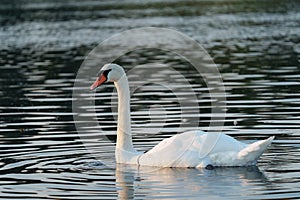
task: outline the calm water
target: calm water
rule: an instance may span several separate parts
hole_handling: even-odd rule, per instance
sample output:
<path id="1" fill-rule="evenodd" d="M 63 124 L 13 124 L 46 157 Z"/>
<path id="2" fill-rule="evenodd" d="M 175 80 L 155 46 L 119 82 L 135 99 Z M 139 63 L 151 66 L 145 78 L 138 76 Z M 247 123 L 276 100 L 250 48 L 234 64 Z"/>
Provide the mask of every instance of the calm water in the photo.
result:
<path id="1" fill-rule="evenodd" d="M 110 1 L 45 1 L 36 0 L 24 1 L 0 1 L 0 179 L 0 199 L 19 199 L 23 198 L 38 199 L 181 199 L 300 199 L 300 150 L 300 91 L 300 3 L 296 1 L 201 1 L 197 2 L 172 0 L 161 3 L 155 0 L 145 2 L 139 1 L 125 1 L 121 3 Z M 227 109 L 224 132 L 247 143 L 273 135 L 277 136 L 275 141 L 260 159 L 257 167 L 237 168 L 218 168 L 213 170 L 191 169 L 147 169 L 121 165 L 110 168 L 104 165 L 86 150 L 77 132 L 73 121 L 72 102 L 72 90 L 77 71 L 85 57 L 98 43 L 115 33 L 131 28 L 149 26 L 173 28 L 199 41 L 214 59 L 221 73 L 226 87 Z M 178 90 L 179 96 L 175 96 L 169 89 L 153 84 L 149 84 L 137 89 L 132 96 L 132 118 L 134 142 L 137 149 L 146 151 L 163 139 L 183 130 L 181 126 L 184 122 L 188 129 L 191 122 L 182 118 L 178 100 L 186 100 L 184 90 Z M 128 70 L 137 65 L 149 63 L 162 63 L 168 67 L 172 67 L 190 81 L 194 90 L 198 92 L 196 106 L 187 109 L 200 109 L 200 128 L 206 131 L 210 121 L 211 101 L 208 94 L 209 89 L 205 85 L 202 79 L 189 64 L 176 55 L 156 49 L 149 49 L 131 52 L 116 60 Z M 116 97 L 113 93 L 113 85 L 108 85 L 95 94 L 97 117 L 108 139 L 104 140 L 99 139 L 96 149 L 103 160 L 113 160 L 116 123 L 115 107 Z M 166 77 L 171 77 L 168 84 L 176 83 L 185 88 L 172 72 L 165 71 L 150 78 L 149 82 L 166 81 Z M 86 133 L 94 139 L 98 136 L 93 127 L 86 125 Z M 140 84 L 132 79 L 131 86 Z M 87 88 L 86 95 L 93 95 Z M 138 73 L 143 74 L 143 67 Z"/>

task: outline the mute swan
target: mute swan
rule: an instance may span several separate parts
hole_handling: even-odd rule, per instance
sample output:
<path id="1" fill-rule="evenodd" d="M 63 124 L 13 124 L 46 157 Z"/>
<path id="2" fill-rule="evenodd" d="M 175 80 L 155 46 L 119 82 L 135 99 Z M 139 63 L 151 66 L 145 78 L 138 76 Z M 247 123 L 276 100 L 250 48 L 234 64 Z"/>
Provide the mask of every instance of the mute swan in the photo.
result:
<path id="1" fill-rule="evenodd" d="M 115 158 L 117 163 L 132 164 L 148 166 L 169 167 L 201 167 L 209 169 L 213 168 L 215 166 L 242 166 L 255 165 L 257 160 L 271 143 L 274 138 L 274 136 L 264 140 L 258 141 L 249 145 L 238 141 L 231 137 L 222 133 L 215 135 L 215 133 L 206 133 L 198 130 L 190 131 L 175 135 L 162 141 L 146 153 L 137 152 L 134 148 L 132 142 L 130 111 L 130 92 L 127 77 L 123 68 L 116 64 L 105 64 L 100 71 L 96 80 L 89 89 L 94 90 L 102 84 L 108 82 L 114 82 L 118 95 L 118 116 L 117 139 L 115 153 Z M 218 136 L 211 140 L 208 138 L 212 136 Z M 206 151 L 208 153 L 202 153 Z"/>

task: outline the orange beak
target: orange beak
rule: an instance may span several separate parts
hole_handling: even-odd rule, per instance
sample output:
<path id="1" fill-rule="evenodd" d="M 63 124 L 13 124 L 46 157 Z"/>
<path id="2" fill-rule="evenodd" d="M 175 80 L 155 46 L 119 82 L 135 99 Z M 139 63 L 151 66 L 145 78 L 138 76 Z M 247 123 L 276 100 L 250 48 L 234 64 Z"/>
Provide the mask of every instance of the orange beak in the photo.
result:
<path id="1" fill-rule="evenodd" d="M 107 80 L 105 76 L 106 75 L 101 74 L 100 77 L 97 78 L 95 82 L 91 85 L 90 89 L 93 90 L 94 90 Z"/>

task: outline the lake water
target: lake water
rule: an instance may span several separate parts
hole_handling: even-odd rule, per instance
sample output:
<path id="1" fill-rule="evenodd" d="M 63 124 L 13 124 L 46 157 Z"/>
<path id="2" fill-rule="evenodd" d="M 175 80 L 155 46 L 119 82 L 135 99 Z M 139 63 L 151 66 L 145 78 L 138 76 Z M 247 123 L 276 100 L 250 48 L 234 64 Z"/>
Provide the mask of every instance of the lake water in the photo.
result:
<path id="1" fill-rule="evenodd" d="M 154 0 L 145 2 L 139 1 L 98 1 L 92 0 L 81 2 L 71 0 L 67 1 L 33 0 L 25 1 L 5 0 L 0 2 L 0 175 L 0 199 L 7 199 L 163 199 L 300 199 L 300 193 L 300 115 L 300 1 L 225 1 L 187 1 L 171 0 L 162 2 Z M 119 32 L 145 26 L 169 28 L 179 31 L 198 41 L 204 47 L 214 60 L 221 74 L 226 89 L 227 107 L 223 131 L 239 140 L 249 143 L 275 135 L 275 141 L 263 155 L 255 167 L 219 168 L 212 170 L 199 169 L 147 168 L 138 168 L 134 166 L 114 165 L 110 168 L 102 163 L 113 161 L 116 124 L 115 96 L 113 86 L 109 84 L 102 88 L 95 94 L 86 89 L 87 98 L 95 98 L 97 119 L 103 130 L 99 139 L 94 127 L 82 122 L 89 140 L 96 143 L 97 160 L 88 150 L 77 131 L 73 120 L 72 101 L 73 86 L 77 72 L 85 57 L 98 43 Z M 156 84 L 147 84 L 136 89 L 132 97 L 132 118 L 133 140 L 137 149 L 146 151 L 162 140 L 184 130 L 193 128 L 194 121 L 189 119 L 189 111 L 182 117 L 182 109 L 177 101 L 187 101 L 187 94 L 175 71 L 162 70 L 154 64 L 157 68 L 158 74 L 149 78 L 152 83 L 166 81 L 183 89 L 174 91 Z M 211 100 L 209 94 L 209 89 L 191 65 L 177 55 L 157 49 L 141 49 L 120 57 L 116 62 L 124 66 L 128 72 L 135 66 L 151 63 L 163 64 L 184 76 L 198 93 L 196 103 L 185 109 L 201 111 L 197 116 L 200 120 L 198 125 L 200 129 L 207 130 L 211 119 Z M 140 83 L 129 78 L 133 87 Z M 142 75 L 146 68 L 139 68 L 138 74 Z"/>

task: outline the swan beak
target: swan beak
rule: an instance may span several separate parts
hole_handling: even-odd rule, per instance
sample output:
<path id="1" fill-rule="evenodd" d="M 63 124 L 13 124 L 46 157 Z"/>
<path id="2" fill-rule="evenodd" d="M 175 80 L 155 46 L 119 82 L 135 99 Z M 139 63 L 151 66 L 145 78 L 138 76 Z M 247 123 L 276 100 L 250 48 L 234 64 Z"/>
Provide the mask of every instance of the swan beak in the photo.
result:
<path id="1" fill-rule="evenodd" d="M 105 76 L 106 75 L 101 74 L 91 86 L 90 89 L 93 90 L 94 90 L 107 80 Z"/>

